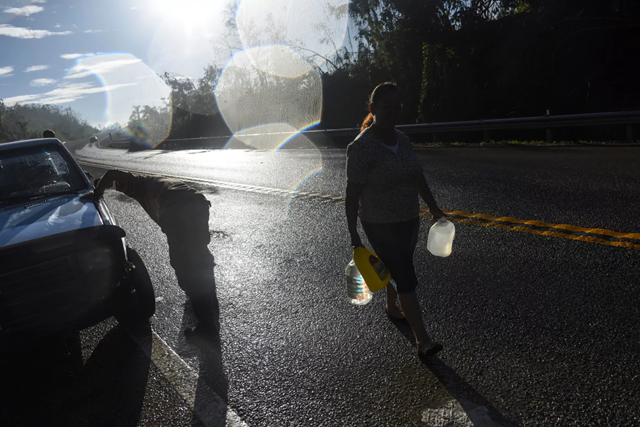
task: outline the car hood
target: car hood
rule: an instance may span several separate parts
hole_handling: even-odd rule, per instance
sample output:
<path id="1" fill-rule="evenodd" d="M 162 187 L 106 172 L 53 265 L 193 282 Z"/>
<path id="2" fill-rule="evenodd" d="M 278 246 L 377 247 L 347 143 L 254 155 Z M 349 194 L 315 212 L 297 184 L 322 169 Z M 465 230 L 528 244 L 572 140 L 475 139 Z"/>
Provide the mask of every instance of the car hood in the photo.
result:
<path id="1" fill-rule="evenodd" d="M 75 230 L 103 225 L 103 221 L 94 204 L 91 200 L 83 200 L 75 195 L 64 195 L 41 200 L 24 203 L 10 207 L 0 208 L 0 248 Z"/>

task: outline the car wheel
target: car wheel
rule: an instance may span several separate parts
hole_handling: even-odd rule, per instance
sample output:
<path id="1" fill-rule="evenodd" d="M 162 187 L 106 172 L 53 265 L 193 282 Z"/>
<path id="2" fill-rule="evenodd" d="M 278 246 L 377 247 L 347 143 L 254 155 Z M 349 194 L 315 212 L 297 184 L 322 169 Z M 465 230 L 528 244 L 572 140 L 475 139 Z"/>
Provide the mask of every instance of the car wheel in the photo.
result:
<path id="1" fill-rule="evenodd" d="M 133 298 L 133 304 L 129 304 L 116 317 L 120 323 L 130 324 L 147 321 L 155 312 L 155 296 L 153 286 L 147 270 L 142 260 L 138 254 L 134 249 L 127 247 L 127 256 L 131 266 L 128 279 L 132 290 L 131 298 Z"/>

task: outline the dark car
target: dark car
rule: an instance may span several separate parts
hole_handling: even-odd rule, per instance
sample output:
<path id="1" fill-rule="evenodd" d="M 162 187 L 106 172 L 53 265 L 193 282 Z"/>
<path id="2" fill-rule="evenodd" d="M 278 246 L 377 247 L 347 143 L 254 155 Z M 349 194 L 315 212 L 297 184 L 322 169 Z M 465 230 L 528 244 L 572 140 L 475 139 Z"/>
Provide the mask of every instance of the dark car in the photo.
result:
<path id="1" fill-rule="evenodd" d="M 5 353 L 38 344 L 62 332 L 77 331 L 112 316 L 123 322 L 134 322 L 147 319 L 155 313 L 155 298 L 150 278 L 142 261 L 135 251 L 126 245 L 124 231 L 117 224 L 104 201 L 83 197 L 93 191 L 93 185 L 80 166 L 58 139 L 38 139 L 0 144 L 0 352 Z"/>
<path id="2" fill-rule="evenodd" d="M 94 135 L 95 136 L 91 136 L 89 140 L 91 143 L 95 143 L 98 142 L 98 137 Z"/>

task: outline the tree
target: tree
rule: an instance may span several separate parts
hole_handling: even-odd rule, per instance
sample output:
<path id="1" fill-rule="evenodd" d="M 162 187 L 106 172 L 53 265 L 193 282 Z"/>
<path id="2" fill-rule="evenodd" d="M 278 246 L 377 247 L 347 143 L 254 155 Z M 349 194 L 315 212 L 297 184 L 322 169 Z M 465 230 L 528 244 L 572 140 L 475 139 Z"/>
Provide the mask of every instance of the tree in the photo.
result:
<path id="1" fill-rule="evenodd" d="M 58 138 L 62 140 L 76 140 L 90 135 L 97 132 L 96 128 L 91 127 L 79 114 L 69 107 L 65 109 L 58 106 L 33 104 L 23 105 L 17 104 L 9 107 L 0 99 L 0 142 L 4 142 L 41 137 L 43 129 L 54 129 Z"/>
<path id="2" fill-rule="evenodd" d="M 369 82 L 370 88 L 385 80 L 393 80 L 404 89 L 405 119 L 431 122 L 540 115 L 549 109 L 556 114 L 607 111 L 640 107 L 640 61 L 636 58 L 640 47 L 640 2 L 623 0 L 352 0 L 351 12 L 358 28 L 358 56 L 347 68 L 348 72 L 336 73 L 335 79 L 326 79 L 326 86 L 345 86 L 337 77 L 349 79 L 354 87 L 363 81 Z M 325 112 L 326 122 L 331 121 L 330 115 Z"/>
<path id="3" fill-rule="evenodd" d="M 354 0 L 351 4 L 351 11 L 359 30 L 359 39 L 358 60 L 364 59 L 374 63 L 388 76 L 385 80 L 394 81 L 400 85 L 406 94 L 419 94 L 423 60 L 423 47 L 425 43 L 436 46 L 443 45 L 456 29 L 459 23 L 459 16 L 465 5 L 464 0 L 424 0 L 420 1 L 402 0 Z M 419 100 L 417 96 L 405 96 L 404 102 L 406 118 L 412 123 L 417 117 Z"/>

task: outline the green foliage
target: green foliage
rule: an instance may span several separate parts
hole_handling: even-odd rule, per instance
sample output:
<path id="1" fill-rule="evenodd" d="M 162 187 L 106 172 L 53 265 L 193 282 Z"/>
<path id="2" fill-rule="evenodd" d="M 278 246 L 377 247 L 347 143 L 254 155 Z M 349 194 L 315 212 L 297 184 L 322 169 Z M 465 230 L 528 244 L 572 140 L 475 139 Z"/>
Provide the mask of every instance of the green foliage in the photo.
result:
<path id="1" fill-rule="evenodd" d="M 70 107 L 64 108 L 53 105 L 39 105 L 35 104 L 7 106 L 0 99 L 0 143 L 26 139 L 40 138 L 45 129 L 53 129 L 58 139 L 65 141 L 71 141 L 86 137 L 98 132 L 98 130 L 91 126 L 74 111 Z"/>
<path id="2" fill-rule="evenodd" d="M 640 46 L 640 1 L 632 0 L 351 0 L 348 10 L 357 29 L 356 49 L 343 48 L 316 71 L 322 75 L 323 95 L 322 128 L 357 127 L 367 113 L 367 99 L 374 86 L 385 81 L 394 81 L 402 88 L 406 123 L 421 122 L 438 122 L 543 115 L 548 109 L 553 114 L 563 114 L 640 109 L 640 62 L 636 59 Z M 162 76 L 173 91 L 165 109 L 140 107 L 132 114 L 130 125 L 170 115 L 172 123 L 170 138 L 228 135 L 230 132 L 216 106 L 212 91 L 222 70 L 210 65 L 198 82 L 166 73 Z M 579 131 L 559 131 L 564 139 L 587 138 Z M 276 85 L 270 95 L 274 101 L 288 95 L 285 91 L 279 93 Z M 507 138 L 540 138 L 537 134 L 524 132 Z M 235 24 L 233 7 L 229 9 L 229 29 Z M 310 58 L 317 54 L 309 51 Z M 336 14 L 346 12 L 341 8 Z"/>
<path id="3" fill-rule="evenodd" d="M 203 77 L 194 82 L 186 77 L 165 72 L 161 77 L 171 89 L 171 96 L 164 107 L 138 106 L 132 111 L 127 127 L 131 130 L 135 130 L 139 125 L 143 125 L 149 132 L 151 140 L 158 142 L 166 138 L 174 139 L 221 135 L 228 135 L 229 131 L 226 127 L 217 107 L 213 93 L 214 88 L 222 69 L 210 64 L 205 70 Z"/>
<path id="4" fill-rule="evenodd" d="M 640 62 L 635 59 L 640 48 L 640 2 L 622 0 L 352 0 L 351 12 L 358 28 L 358 57 L 349 67 L 351 82 L 370 81 L 373 69 L 384 76 L 371 83 L 369 90 L 382 81 L 393 80 L 404 89 L 405 122 L 433 122 L 541 115 L 548 109 L 554 114 L 562 114 L 635 109 L 640 108 Z M 367 96 L 363 94 L 360 99 L 365 102 Z"/>

